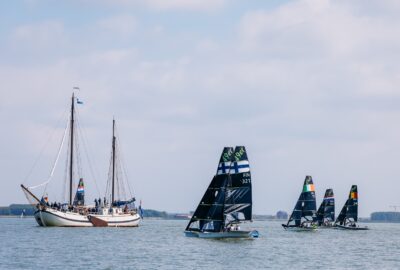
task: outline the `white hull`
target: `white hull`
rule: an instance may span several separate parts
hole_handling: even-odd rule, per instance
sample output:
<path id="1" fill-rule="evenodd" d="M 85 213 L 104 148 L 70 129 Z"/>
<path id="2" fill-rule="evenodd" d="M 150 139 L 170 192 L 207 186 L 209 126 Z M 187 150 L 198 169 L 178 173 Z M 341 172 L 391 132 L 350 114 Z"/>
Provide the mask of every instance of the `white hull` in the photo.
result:
<path id="1" fill-rule="evenodd" d="M 219 239 L 228 238 L 256 238 L 259 236 L 258 231 L 252 230 L 254 231 L 240 231 L 220 232 L 203 232 L 189 231 L 185 231 L 185 235 L 188 237 L 209 238 Z"/>
<path id="2" fill-rule="evenodd" d="M 82 215 L 78 213 L 70 212 L 64 212 L 57 210 L 47 208 L 43 210 L 37 210 L 34 215 L 35 219 L 40 226 L 48 227 L 52 226 L 59 227 L 93 227 L 93 224 L 89 220 L 88 215 Z M 140 220 L 140 216 L 136 214 L 99 215 L 95 214 L 89 214 L 107 222 L 108 227 L 138 227 Z"/>

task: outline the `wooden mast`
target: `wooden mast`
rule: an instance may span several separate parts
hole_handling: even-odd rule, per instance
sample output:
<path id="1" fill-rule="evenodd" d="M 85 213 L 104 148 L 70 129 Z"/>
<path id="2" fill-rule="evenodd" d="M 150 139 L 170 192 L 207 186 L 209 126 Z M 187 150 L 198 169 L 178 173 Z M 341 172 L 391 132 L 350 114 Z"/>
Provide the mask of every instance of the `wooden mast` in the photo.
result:
<path id="1" fill-rule="evenodd" d="M 74 92 L 72 96 L 71 111 L 71 118 L 70 127 L 71 125 L 70 131 L 71 129 L 70 136 L 70 168 L 69 166 L 70 176 L 69 195 L 69 204 L 71 207 L 73 202 L 72 200 L 72 196 L 73 176 L 73 150 L 74 130 Z"/>
<path id="2" fill-rule="evenodd" d="M 113 132 L 112 149 L 112 191 L 111 206 L 112 206 L 114 202 L 115 178 L 115 150 L 116 146 L 115 127 L 115 121 L 113 118 Z"/>

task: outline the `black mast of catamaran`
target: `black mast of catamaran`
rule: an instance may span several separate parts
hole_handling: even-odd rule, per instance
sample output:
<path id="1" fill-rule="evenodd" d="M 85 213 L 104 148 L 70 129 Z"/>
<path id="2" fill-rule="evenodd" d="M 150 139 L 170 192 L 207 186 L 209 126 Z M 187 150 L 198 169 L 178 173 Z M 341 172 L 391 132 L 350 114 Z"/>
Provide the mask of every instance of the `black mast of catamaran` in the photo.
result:
<path id="1" fill-rule="evenodd" d="M 73 177 L 73 149 L 74 131 L 74 92 L 72 96 L 71 111 L 71 118 L 70 123 L 71 127 L 70 138 L 70 169 L 69 167 L 70 173 L 70 184 L 69 193 L 70 197 L 69 204 L 71 207 L 73 202 L 72 199 L 72 195 Z"/>
<path id="2" fill-rule="evenodd" d="M 115 128 L 115 121 L 113 118 L 113 131 L 112 148 L 112 194 L 111 205 L 113 205 L 114 201 L 114 195 L 115 177 L 115 153 L 116 145 Z"/>

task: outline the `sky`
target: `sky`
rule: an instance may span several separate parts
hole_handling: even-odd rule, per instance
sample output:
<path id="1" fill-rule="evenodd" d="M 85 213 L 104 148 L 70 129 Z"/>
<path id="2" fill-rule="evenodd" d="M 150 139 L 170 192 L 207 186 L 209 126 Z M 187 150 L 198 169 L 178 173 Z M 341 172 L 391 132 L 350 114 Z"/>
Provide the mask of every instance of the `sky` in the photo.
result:
<path id="1" fill-rule="evenodd" d="M 273 214 L 280 210 L 291 211 L 300 193 L 305 176 L 313 175 L 318 205 L 326 188 L 334 188 L 338 213 L 353 183 L 359 186 L 359 216 L 368 216 L 372 211 L 393 210 L 392 205 L 400 205 L 399 191 L 400 187 L 400 88 L 400 2 L 391 0 L 373 1 L 309 0 L 291 1 L 187 0 L 112 0 L 76 0 L 72 1 L 36 0 L 0 1 L 0 120 L 2 124 L 0 162 L 1 173 L 0 204 L 27 203 L 19 184 L 30 186 L 44 182 L 49 176 L 67 120 L 73 86 L 79 86 L 76 95 L 85 103 L 77 108 L 86 143 L 86 154 L 91 160 L 83 170 L 88 201 L 105 192 L 111 145 L 111 120 L 115 117 L 130 185 L 136 198 L 142 200 L 143 207 L 174 212 L 186 212 L 194 210 L 216 171 L 219 156 L 224 146 L 245 145 L 251 165 L 253 189 L 253 212 L 257 214 Z M 49 192 L 50 200 L 56 199 L 64 182 L 65 158 L 60 158 Z"/>

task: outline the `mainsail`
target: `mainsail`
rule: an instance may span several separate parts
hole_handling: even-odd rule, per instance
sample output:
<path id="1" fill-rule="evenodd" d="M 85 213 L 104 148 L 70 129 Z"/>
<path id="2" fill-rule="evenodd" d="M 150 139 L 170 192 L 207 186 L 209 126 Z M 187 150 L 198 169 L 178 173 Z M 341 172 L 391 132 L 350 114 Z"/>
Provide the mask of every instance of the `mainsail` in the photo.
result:
<path id="1" fill-rule="evenodd" d="M 217 171 L 201 200 L 190 221 L 185 230 L 198 231 L 211 231 L 218 232 L 222 230 L 224 225 L 224 208 L 226 187 L 229 177 L 229 170 L 230 170 L 233 153 L 233 147 L 225 147 L 221 155 Z"/>
<path id="2" fill-rule="evenodd" d="M 76 206 L 83 206 L 84 204 L 84 185 L 83 178 L 80 178 L 77 189 L 74 200 L 73 205 Z"/>
<path id="3" fill-rule="evenodd" d="M 226 218 L 226 223 L 236 223 L 240 221 L 247 221 L 252 219 L 252 192 L 250 167 L 246 151 L 244 146 L 237 146 L 234 151 L 233 158 L 229 172 L 230 176 L 228 180 L 225 197 L 224 214 Z"/>
<path id="4" fill-rule="evenodd" d="M 315 221 L 316 217 L 316 207 L 315 190 L 312 178 L 311 176 L 306 176 L 304 183 L 302 192 L 288 221 L 287 226 L 292 227 L 298 227 L 302 225 L 302 217 L 306 221 L 310 222 Z"/>
<path id="5" fill-rule="evenodd" d="M 335 224 L 338 223 L 341 225 L 346 225 L 348 222 L 353 223 L 358 221 L 358 198 L 357 185 L 353 185 L 350 190 L 349 197 L 346 202 L 335 222 Z"/>
<path id="6" fill-rule="evenodd" d="M 317 212 L 317 221 L 319 226 L 323 225 L 324 224 L 331 224 L 335 219 L 335 205 L 334 194 L 332 189 L 327 189 L 323 200 Z"/>

